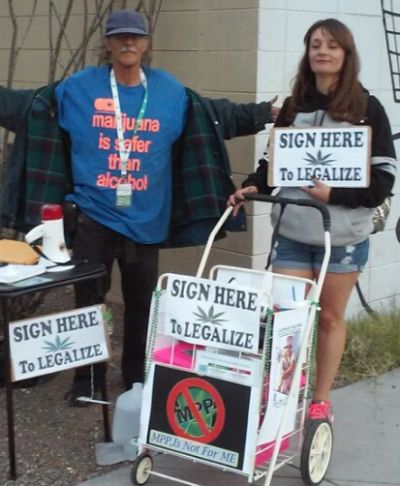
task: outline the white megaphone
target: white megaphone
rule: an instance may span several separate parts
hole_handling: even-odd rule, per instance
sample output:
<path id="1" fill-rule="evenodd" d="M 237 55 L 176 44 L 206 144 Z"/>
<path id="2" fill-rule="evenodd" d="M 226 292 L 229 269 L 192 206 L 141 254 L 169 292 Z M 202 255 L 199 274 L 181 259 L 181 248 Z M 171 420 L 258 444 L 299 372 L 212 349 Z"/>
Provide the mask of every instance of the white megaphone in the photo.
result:
<path id="1" fill-rule="evenodd" d="M 40 256 L 39 265 L 45 266 L 47 271 L 63 271 L 74 267 L 74 265 L 64 265 L 71 260 L 71 258 L 66 245 L 64 237 L 63 214 L 61 206 L 57 204 L 46 204 L 42 206 L 41 215 L 42 224 L 38 225 L 25 235 L 25 240 L 30 244 L 42 237 L 42 246 L 39 252 Z"/>

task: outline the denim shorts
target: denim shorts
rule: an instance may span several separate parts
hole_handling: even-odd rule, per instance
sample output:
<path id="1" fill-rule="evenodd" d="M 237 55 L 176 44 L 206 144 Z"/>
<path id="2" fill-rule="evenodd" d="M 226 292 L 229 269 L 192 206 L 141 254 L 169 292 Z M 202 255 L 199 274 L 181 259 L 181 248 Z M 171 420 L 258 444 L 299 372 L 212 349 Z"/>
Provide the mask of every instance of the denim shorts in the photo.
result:
<path id="1" fill-rule="evenodd" d="M 324 246 L 319 246 L 311 245 L 294 241 L 278 235 L 272 251 L 271 260 L 272 265 L 276 268 L 299 269 L 312 270 L 316 271 L 320 270 L 324 254 Z M 331 253 L 327 271 L 334 273 L 362 272 L 368 259 L 369 245 L 369 238 L 357 244 L 342 246 L 332 246 Z"/>

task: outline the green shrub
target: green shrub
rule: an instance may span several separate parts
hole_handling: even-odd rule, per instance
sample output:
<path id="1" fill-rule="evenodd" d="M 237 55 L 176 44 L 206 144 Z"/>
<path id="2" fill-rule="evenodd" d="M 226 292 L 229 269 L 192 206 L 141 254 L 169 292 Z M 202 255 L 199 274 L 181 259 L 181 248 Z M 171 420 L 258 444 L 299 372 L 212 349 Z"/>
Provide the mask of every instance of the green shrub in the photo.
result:
<path id="1" fill-rule="evenodd" d="M 362 317 L 348 321 L 347 325 L 348 331 L 346 348 L 337 377 L 335 381 L 335 387 L 342 386 L 362 379 L 369 378 L 384 373 L 400 366 L 400 310 L 396 309 L 387 313 L 378 315 L 376 317 L 368 316 Z"/>

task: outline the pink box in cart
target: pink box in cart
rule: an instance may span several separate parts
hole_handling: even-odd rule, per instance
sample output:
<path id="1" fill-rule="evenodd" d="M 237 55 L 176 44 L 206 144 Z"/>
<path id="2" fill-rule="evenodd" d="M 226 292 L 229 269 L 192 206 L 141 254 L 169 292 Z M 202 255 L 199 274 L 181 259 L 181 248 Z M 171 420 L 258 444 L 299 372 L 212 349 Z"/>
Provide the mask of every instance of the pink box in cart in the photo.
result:
<path id="1" fill-rule="evenodd" d="M 155 362 L 169 364 L 180 367 L 188 369 L 192 369 L 193 365 L 193 361 L 194 345 L 189 343 L 183 342 L 177 342 L 175 345 L 161 348 L 155 350 L 153 354 L 153 359 Z"/>
<path id="2" fill-rule="evenodd" d="M 256 453 L 255 466 L 259 466 L 271 459 L 273 452 L 275 440 L 267 443 L 257 446 Z M 283 437 L 281 443 L 279 451 L 281 453 L 288 449 L 290 445 L 289 437 Z"/>

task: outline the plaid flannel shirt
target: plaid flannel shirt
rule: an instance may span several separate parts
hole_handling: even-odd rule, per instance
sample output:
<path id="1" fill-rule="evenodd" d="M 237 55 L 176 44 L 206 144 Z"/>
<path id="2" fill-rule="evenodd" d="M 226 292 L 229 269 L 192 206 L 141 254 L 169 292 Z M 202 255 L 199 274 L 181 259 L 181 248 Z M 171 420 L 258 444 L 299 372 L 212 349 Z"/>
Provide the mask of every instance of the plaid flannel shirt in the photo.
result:
<path id="1" fill-rule="evenodd" d="M 185 130 L 180 139 L 175 146 L 173 161 L 173 192 L 172 210 L 168 246 L 186 246 L 205 243 L 210 232 L 226 208 L 227 197 L 236 190 L 230 176 L 229 164 L 222 136 L 218 134 L 216 126 L 212 121 L 205 100 L 194 92 L 187 89 L 190 102 L 187 115 Z"/>
<path id="2" fill-rule="evenodd" d="M 173 195 L 170 234 L 165 246 L 186 246 L 204 244 L 211 230 L 225 209 L 227 198 L 235 189 L 230 176 L 229 159 L 223 139 L 254 133 L 264 128 L 269 116 L 266 104 L 235 105 L 226 100 L 212 100 L 201 97 L 188 88 L 189 104 L 186 127 L 181 137 L 174 146 L 173 155 Z M 37 90 L 26 116 L 26 133 L 25 140 L 18 140 L 18 143 L 25 143 L 24 160 L 20 174 L 13 174 L 14 180 L 20 179 L 19 194 L 12 193 L 11 198 L 18 198 L 18 208 L 15 215 L 6 214 L 8 220 L 14 222 L 14 229 L 25 231 L 40 223 L 40 209 L 44 203 L 62 203 L 65 197 L 72 189 L 72 182 L 69 155 L 70 149 L 67 135 L 58 127 L 54 94 L 55 84 Z M 21 166 L 10 160 L 7 169 L 12 172 L 14 167 Z M 245 229 L 242 219 L 239 227 L 234 229 Z M 6 194 L 3 201 L 11 196 Z M 3 203 L 3 222 L 5 210 Z"/>
<path id="3" fill-rule="evenodd" d="M 70 148 L 67 134 L 58 126 L 56 112 L 56 103 L 54 95 L 55 85 L 51 85 L 39 91 L 35 97 L 28 118 L 28 127 L 26 141 L 26 182 L 25 197 L 24 226 L 30 227 L 40 223 L 41 206 L 45 203 L 62 203 L 65 197 L 72 189 L 72 181 L 69 156 Z"/>

